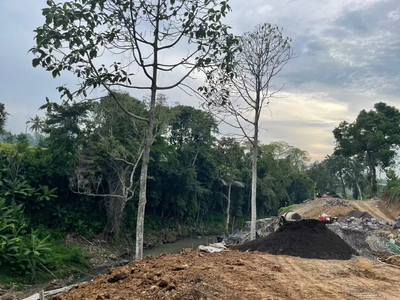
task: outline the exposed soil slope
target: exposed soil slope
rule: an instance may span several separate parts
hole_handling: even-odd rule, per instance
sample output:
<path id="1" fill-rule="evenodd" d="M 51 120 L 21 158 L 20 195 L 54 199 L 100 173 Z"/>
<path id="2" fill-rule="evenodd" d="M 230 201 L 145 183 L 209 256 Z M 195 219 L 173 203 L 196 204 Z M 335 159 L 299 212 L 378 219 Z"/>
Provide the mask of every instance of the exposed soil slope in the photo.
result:
<path id="1" fill-rule="evenodd" d="M 367 212 L 375 218 L 384 220 L 393 223 L 394 221 L 394 217 L 400 214 L 400 210 L 398 211 L 391 208 L 387 208 L 384 202 L 379 200 L 348 200 L 351 206 L 344 206 L 340 205 L 334 206 L 324 206 L 325 202 L 326 203 L 324 199 L 319 199 L 309 203 L 305 203 L 297 206 L 292 210 L 297 212 L 304 218 L 317 218 L 323 213 L 334 216 L 343 216 L 347 215 L 350 211 L 357 210 Z"/>
<path id="2" fill-rule="evenodd" d="M 354 208 L 360 211 L 364 211 L 367 212 L 375 218 L 391 222 L 393 223 L 394 221 L 394 216 L 390 212 L 383 204 L 380 200 L 367 200 L 363 201 L 349 201 Z"/>
<path id="3" fill-rule="evenodd" d="M 91 300 L 112 299 L 186 299 L 318 299 L 397 299 L 400 292 L 400 270 L 362 258 L 347 261 L 307 259 L 256 252 L 242 252 L 230 250 L 222 253 L 206 254 L 195 251 L 189 251 L 185 254 L 165 255 L 154 257 L 149 257 L 139 262 L 134 262 L 124 267 L 114 269 L 108 274 L 100 276 L 91 283 L 84 284 L 52 299 L 72 300 L 83 299 Z"/>
<path id="4" fill-rule="evenodd" d="M 308 203 L 304 203 L 297 206 L 292 209 L 297 212 L 304 218 L 317 218 L 323 213 L 334 216 L 343 216 L 347 215 L 351 211 L 355 209 L 350 206 L 340 206 L 342 205 L 334 206 L 325 206 L 324 204 L 326 203 L 324 199 L 319 199 Z"/>

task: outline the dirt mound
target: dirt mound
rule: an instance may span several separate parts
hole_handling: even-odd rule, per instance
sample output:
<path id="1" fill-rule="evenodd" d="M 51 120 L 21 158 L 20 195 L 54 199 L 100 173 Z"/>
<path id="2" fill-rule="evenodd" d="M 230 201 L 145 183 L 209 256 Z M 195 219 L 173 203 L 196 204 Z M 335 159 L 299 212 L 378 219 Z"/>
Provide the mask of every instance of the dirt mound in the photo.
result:
<path id="1" fill-rule="evenodd" d="M 400 269 L 359 257 L 354 260 L 311 260 L 288 256 L 254 252 L 247 253 L 236 251 L 228 251 L 220 253 L 207 254 L 196 251 L 189 251 L 183 254 L 165 255 L 154 257 L 148 257 L 138 262 L 133 262 L 126 266 L 110 270 L 108 274 L 101 275 L 92 282 L 83 284 L 63 294 L 52 298 L 60 300 L 77 300 L 81 299 L 90 300 L 170 299 L 209 299 L 222 300 L 233 299 L 237 300 L 280 299 L 290 300 L 307 299 L 398 299 L 400 288 L 397 278 L 400 278 Z"/>
<path id="2" fill-rule="evenodd" d="M 317 220 L 311 219 L 294 222 L 288 222 L 267 237 L 255 240 L 233 248 L 240 251 L 255 251 L 266 252 L 272 254 L 276 254 L 296 256 L 305 258 L 336 259 L 343 260 L 350 259 L 353 254 L 358 255 L 356 251 L 352 248 L 336 234 L 329 229 L 325 224 Z"/>

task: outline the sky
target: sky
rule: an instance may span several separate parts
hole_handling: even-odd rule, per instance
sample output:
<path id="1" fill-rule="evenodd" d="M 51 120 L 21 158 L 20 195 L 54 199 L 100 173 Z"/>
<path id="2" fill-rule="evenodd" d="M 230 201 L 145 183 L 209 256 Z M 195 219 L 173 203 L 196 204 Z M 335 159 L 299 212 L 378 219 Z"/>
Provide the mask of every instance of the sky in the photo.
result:
<path id="1" fill-rule="evenodd" d="M 277 141 L 284 141 L 309 153 L 313 160 L 320 160 L 333 151 L 334 141 L 332 130 L 342 121 L 354 121 L 361 109 L 373 109 L 373 104 L 382 101 L 395 106 L 400 107 L 400 0 L 230 0 L 232 10 L 224 21 L 231 26 L 235 34 L 253 30 L 256 25 L 264 22 L 275 24 L 283 29 L 283 34 L 292 38 L 292 46 L 297 58 L 289 62 L 276 78 L 274 84 L 285 86 L 276 99 L 271 99 L 270 110 L 264 109 L 261 119 L 262 129 L 260 133 L 261 142 L 266 143 Z M 7 111 L 11 114 L 5 128 L 15 133 L 24 132 L 26 128 L 25 122 L 31 117 L 44 114 L 37 109 L 44 103 L 47 96 L 53 101 L 60 101 L 56 87 L 64 84 L 73 85 L 76 81 L 73 75 L 65 73 L 59 78 L 53 79 L 51 74 L 40 68 L 33 68 L 31 63 L 33 56 L 28 51 L 34 44 L 34 29 L 45 22 L 40 10 L 45 7 L 46 0 L 0 0 L 0 7 L 0 102 L 4 103 Z M 170 101 L 200 107 L 199 100 L 177 89 L 166 93 Z M 181 46 L 163 60 L 168 61 L 178 57 L 187 50 Z M 142 91 L 131 95 L 139 98 L 145 96 Z M 161 81 L 167 82 L 171 77 L 162 77 Z"/>

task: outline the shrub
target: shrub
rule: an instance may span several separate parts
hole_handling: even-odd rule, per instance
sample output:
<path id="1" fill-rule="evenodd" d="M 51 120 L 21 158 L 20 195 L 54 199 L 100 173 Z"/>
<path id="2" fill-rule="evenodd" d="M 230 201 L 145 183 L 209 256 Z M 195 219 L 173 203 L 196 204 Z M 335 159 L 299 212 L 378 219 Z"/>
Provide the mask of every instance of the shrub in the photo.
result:
<path id="1" fill-rule="evenodd" d="M 282 214 L 288 211 L 289 211 L 298 205 L 299 204 L 294 204 L 284 207 L 279 208 L 278 213 L 278 215 Z"/>
<path id="2" fill-rule="evenodd" d="M 8 266 L 19 274 L 28 276 L 32 278 L 36 278 L 38 269 L 44 264 L 51 250 L 49 247 L 50 245 L 47 241 L 50 237 L 48 236 L 42 239 L 38 238 L 38 231 L 34 231 L 28 232 L 28 224 L 24 216 L 22 205 L 17 205 L 14 200 L 10 205 L 6 205 L 5 199 L 0 199 L 0 264 L 3 266 Z"/>

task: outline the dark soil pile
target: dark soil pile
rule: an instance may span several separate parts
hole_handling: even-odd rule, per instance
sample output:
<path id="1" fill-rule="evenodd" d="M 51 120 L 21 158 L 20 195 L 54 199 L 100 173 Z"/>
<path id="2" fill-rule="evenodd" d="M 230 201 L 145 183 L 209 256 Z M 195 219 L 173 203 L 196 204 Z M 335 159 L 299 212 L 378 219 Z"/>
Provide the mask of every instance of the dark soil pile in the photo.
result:
<path id="1" fill-rule="evenodd" d="M 273 254 L 296 256 L 306 258 L 331 259 L 345 260 L 350 259 L 353 254 L 358 255 L 356 251 L 351 247 L 334 232 L 327 228 L 327 226 L 319 220 L 310 219 L 293 222 L 289 222 L 280 227 L 277 231 L 272 233 L 266 237 L 262 238 L 234 247 L 235 250 L 244 251 L 258 251 Z"/>

